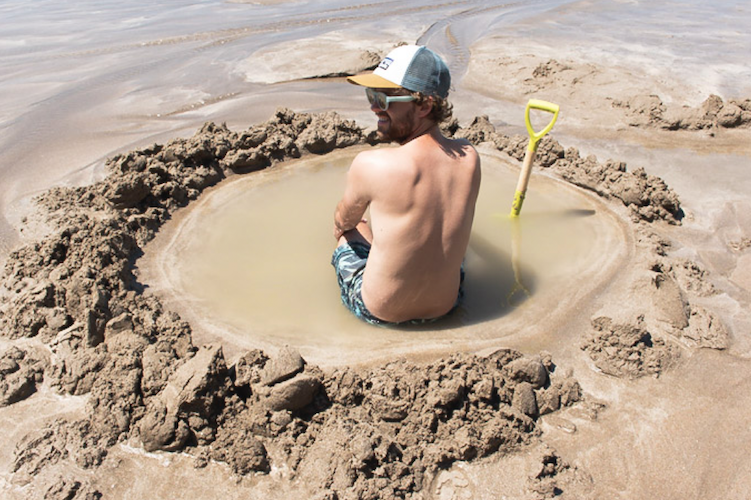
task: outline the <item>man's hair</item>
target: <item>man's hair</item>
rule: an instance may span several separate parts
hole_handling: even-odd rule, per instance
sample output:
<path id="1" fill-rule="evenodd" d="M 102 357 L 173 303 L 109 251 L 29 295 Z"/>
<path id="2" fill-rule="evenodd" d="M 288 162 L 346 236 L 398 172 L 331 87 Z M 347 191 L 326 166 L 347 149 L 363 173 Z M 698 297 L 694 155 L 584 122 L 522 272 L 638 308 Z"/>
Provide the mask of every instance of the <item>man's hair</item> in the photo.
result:
<path id="1" fill-rule="evenodd" d="M 452 115 L 453 107 L 447 100 L 436 96 L 430 96 L 433 101 L 433 106 L 428 117 L 437 124 L 439 124 L 450 119 Z M 420 92 L 411 92 L 411 96 L 415 97 L 415 104 L 419 106 L 421 104 L 430 97 Z"/>

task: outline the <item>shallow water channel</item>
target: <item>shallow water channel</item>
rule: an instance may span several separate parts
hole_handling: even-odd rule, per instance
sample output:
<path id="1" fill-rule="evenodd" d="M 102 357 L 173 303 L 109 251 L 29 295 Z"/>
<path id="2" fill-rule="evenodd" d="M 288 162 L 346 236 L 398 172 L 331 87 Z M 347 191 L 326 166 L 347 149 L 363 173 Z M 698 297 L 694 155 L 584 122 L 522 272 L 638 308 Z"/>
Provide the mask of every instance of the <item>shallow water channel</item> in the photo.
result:
<path id="1" fill-rule="evenodd" d="M 335 243 L 331 233 L 334 208 L 343 191 L 345 174 L 357 148 L 331 154 L 292 162 L 221 184 L 167 225 L 139 264 L 143 281 L 156 292 L 169 297 L 167 302 L 194 324 L 245 348 L 293 345 L 322 364 L 382 356 L 389 352 L 417 352 L 439 348 L 469 347 L 519 332 L 530 325 L 544 325 L 546 317 L 560 313 L 562 305 L 603 278 L 622 244 L 622 229 L 611 212 L 595 198 L 547 175 L 533 175 L 521 217 L 512 220 L 508 216 L 519 167 L 499 154 L 483 154 L 483 179 L 470 246 L 466 258 L 465 298 L 459 309 L 445 320 L 418 329 L 373 327 L 353 317 L 340 302 L 339 293 L 330 259 Z"/>

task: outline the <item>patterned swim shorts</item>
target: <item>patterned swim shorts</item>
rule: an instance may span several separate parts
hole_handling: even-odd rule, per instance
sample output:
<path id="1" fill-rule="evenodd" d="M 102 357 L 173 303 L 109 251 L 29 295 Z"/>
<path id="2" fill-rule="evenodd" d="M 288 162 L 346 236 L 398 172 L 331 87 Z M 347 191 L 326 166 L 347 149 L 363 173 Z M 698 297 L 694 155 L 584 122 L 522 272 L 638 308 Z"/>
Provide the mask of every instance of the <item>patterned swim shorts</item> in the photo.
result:
<path id="1" fill-rule="evenodd" d="M 424 324 L 433 322 L 440 318 L 422 319 L 416 319 L 398 323 L 390 322 L 379 319 L 368 310 L 363 301 L 361 292 L 364 269 L 370 252 L 370 245 L 358 242 L 348 242 L 336 248 L 333 254 L 331 264 L 335 268 L 340 289 L 342 303 L 354 314 L 359 318 L 371 324 L 378 325 Z M 455 310 L 463 296 L 463 290 L 460 286 L 456 304 L 448 314 Z M 461 275 L 461 281 L 464 281 L 464 270 L 462 264 Z"/>
<path id="2" fill-rule="evenodd" d="M 333 254 L 331 262 L 335 269 L 341 294 L 341 299 L 344 305 L 359 318 L 376 325 L 388 323 L 371 314 L 363 302 L 361 290 L 364 270 L 370 250 L 370 246 L 366 244 L 357 242 L 349 242 L 336 248 Z"/>

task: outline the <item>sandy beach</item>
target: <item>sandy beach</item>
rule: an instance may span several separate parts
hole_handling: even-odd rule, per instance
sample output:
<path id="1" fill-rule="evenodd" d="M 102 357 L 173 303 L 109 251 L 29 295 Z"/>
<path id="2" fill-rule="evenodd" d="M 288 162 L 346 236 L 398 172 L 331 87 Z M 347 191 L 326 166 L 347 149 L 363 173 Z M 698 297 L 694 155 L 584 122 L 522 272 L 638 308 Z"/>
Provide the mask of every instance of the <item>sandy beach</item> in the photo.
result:
<path id="1" fill-rule="evenodd" d="M 620 2 L 515 4 L 413 5 L 368 22 L 384 5 L 297 6 L 295 2 L 226 3 L 239 21 L 220 29 L 192 27 L 205 8 L 198 5 L 173 14 L 187 26 L 132 40 L 118 30 L 95 50 L 85 43 L 31 59 L 11 42 L 3 103 L 1 174 L 0 391 L 0 497 L 12 499 L 252 498 L 567 499 L 743 499 L 751 497 L 751 396 L 744 383 L 751 379 L 751 182 L 747 173 L 751 151 L 751 86 L 747 82 L 747 6 L 730 2 L 726 17 L 691 3 L 660 31 L 659 17 L 672 7 L 658 2 L 650 15 Z M 529 98 L 559 103 L 562 111 L 554 130 L 541 142 L 522 223 L 528 241 L 549 249 L 524 262 L 527 279 L 542 269 L 527 299 L 494 312 L 468 305 L 463 320 L 417 331 L 375 331 L 334 313 L 315 318 L 309 310 L 284 323 L 239 316 L 246 295 L 268 307 L 256 286 L 240 266 L 253 238 L 274 237 L 261 221 L 299 217 L 303 226 L 327 209 L 326 190 L 278 192 L 301 206 L 258 218 L 243 239 L 231 240 L 241 251 L 208 259 L 207 271 L 228 276 L 215 290 L 186 278 L 220 232 L 208 233 L 243 195 L 343 167 L 356 151 L 372 147 L 374 121 L 361 92 L 342 77 L 367 70 L 397 43 L 418 41 L 445 55 L 455 77 L 451 95 L 455 118 L 444 133 L 471 140 L 483 156 L 484 177 L 517 175 L 526 145 L 523 108 Z M 483 262 L 497 262 L 476 242 L 469 277 L 483 282 Z M 504 298 L 515 284 L 510 250 L 500 252 Z M 339 307 L 336 286 L 308 291 L 319 309 L 333 290 L 331 308 Z M 213 305 L 195 287 L 218 296 L 235 275 L 243 284 Z M 314 279 L 330 271 L 327 258 L 302 262 Z M 563 216 L 532 238 L 533 217 Z M 592 244 L 566 246 L 558 224 Z M 113 71 L 90 78 L 85 72 L 110 64 Z M 269 17 L 240 17 L 259 8 Z"/>

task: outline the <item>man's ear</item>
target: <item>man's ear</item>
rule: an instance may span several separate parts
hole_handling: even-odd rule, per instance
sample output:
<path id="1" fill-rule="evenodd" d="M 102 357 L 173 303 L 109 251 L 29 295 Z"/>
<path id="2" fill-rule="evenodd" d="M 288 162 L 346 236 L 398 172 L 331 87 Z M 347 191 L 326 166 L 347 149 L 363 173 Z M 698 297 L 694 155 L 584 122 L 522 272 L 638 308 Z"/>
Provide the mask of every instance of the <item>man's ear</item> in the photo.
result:
<path id="1" fill-rule="evenodd" d="M 435 102 L 432 96 L 427 96 L 417 107 L 417 112 L 419 117 L 424 118 L 428 116 L 431 112 Z"/>

